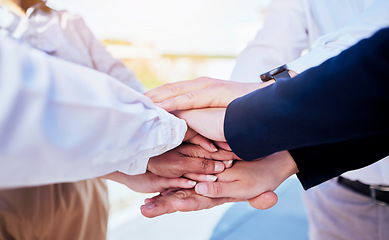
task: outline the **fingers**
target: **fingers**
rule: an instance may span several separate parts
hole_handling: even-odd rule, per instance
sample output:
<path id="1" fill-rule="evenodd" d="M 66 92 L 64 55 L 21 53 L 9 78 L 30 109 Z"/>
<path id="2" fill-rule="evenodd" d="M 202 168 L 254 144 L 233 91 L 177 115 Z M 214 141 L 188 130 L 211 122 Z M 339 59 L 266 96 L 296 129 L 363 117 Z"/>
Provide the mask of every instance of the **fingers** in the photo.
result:
<path id="1" fill-rule="evenodd" d="M 147 204 L 141 206 L 141 211 L 144 216 L 151 218 L 165 214 L 174 212 L 179 211 L 195 211 L 210 208 L 222 204 L 226 202 L 233 201 L 233 199 L 227 198 L 223 198 L 213 199 L 198 195 L 197 195 L 193 189 L 189 189 L 185 190 L 181 190 L 174 192 L 172 192 L 164 196 L 158 196 L 152 199 L 149 199 Z"/>
<path id="2" fill-rule="evenodd" d="M 211 107 L 227 107 L 230 102 L 239 97 L 247 94 L 259 88 L 262 88 L 271 84 L 272 83 L 240 83 L 222 80 L 212 79 L 213 83 L 209 80 L 205 83 L 199 83 L 199 80 L 194 80 L 195 82 L 187 83 L 182 85 L 176 84 L 172 88 L 164 90 L 169 92 L 169 94 L 162 93 L 162 97 L 158 96 L 158 106 L 163 108 L 168 111 L 184 110 Z M 163 97 L 165 97 L 163 101 Z"/>
<path id="3" fill-rule="evenodd" d="M 236 181 L 237 182 L 201 182 L 197 184 L 195 188 L 195 192 L 200 195 L 213 198 L 223 198 L 227 197 L 231 198 L 238 199 L 248 200 L 251 206 L 258 209 L 267 209 L 273 207 L 277 203 L 278 199 L 277 195 L 274 192 L 270 191 L 265 192 L 256 197 L 252 197 L 252 194 L 259 194 L 257 193 L 251 193 L 250 190 L 254 187 L 250 186 L 246 188 L 244 187 Z"/>
<path id="4" fill-rule="evenodd" d="M 180 170 L 183 174 L 188 173 L 209 174 L 213 174 L 223 172 L 225 168 L 225 166 L 223 162 L 206 159 L 198 158 L 187 157 L 187 161 L 185 163 L 181 162 L 180 166 L 178 166 L 182 168 Z"/>
<path id="5" fill-rule="evenodd" d="M 159 176 L 174 178 L 175 177 L 180 177 L 187 173 L 210 174 L 220 173 L 226 168 L 224 163 L 221 161 L 210 160 L 213 158 L 206 158 L 201 156 L 206 155 L 201 152 L 210 153 L 201 147 L 196 145 L 190 144 L 184 144 L 179 147 L 165 153 L 161 155 L 150 158 L 147 166 L 147 170 Z M 232 158 L 224 158 L 223 160 L 227 160 Z M 218 157 L 220 153 L 216 152 Z"/>
<path id="6" fill-rule="evenodd" d="M 158 175 L 168 177 L 179 177 L 187 173 L 206 174 L 206 175 L 219 173 L 232 166 L 233 160 L 237 156 L 233 153 L 228 151 L 222 150 L 215 152 L 210 152 L 205 150 L 199 146 L 191 144 L 183 144 L 171 153 L 164 158 L 163 155 L 149 159 L 148 169 L 152 172 Z M 204 181 L 204 177 L 199 179 L 194 178 L 195 180 Z"/>
<path id="7" fill-rule="evenodd" d="M 213 175 L 200 174 L 192 173 L 187 173 L 183 175 L 183 176 L 189 179 L 199 182 L 215 182 L 217 180 L 217 176 Z"/>
<path id="8" fill-rule="evenodd" d="M 215 107 L 226 107 L 230 102 L 236 98 L 251 92 L 259 88 L 265 87 L 273 83 L 271 81 L 263 83 L 238 83 L 230 81 L 221 80 L 204 77 L 198 78 L 199 79 L 166 84 L 155 89 L 149 91 L 145 93 L 154 103 L 168 111 L 184 110 L 196 108 Z"/>
<path id="9" fill-rule="evenodd" d="M 167 189 L 163 190 L 165 191 L 160 192 L 160 195 L 163 196 L 164 196 L 170 193 L 170 192 L 174 192 L 179 190 L 182 188 L 171 188 Z"/>
<path id="10" fill-rule="evenodd" d="M 228 151 L 232 151 L 232 149 L 230 147 L 227 142 L 219 141 L 215 141 L 214 144 L 220 148 Z"/>
<path id="11" fill-rule="evenodd" d="M 236 156 L 233 152 L 220 149 L 216 152 L 211 152 L 207 151 L 201 147 L 189 144 L 184 144 L 186 145 L 181 145 L 179 148 L 179 152 L 184 155 L 192 157 L 210 159 L 224 161 L 228 161 L 228 164 L 232 164 L 232 160 L 236 160 L 240 159 L 240 158 Z"/>
<path id="12" fill-rule="evenodd" d="M 201 147 L 210 152 L 216 152 L 217 150 L 217 149 L 211 140 L 208 139 L 200 135 L 196 135 L 195 137 L 190 138 L 187 142 L 197 145 L 201 146 Z"/>
<path id="13" fill-rule="evenodd" d="M 180 177 L 187 173 L 206 174 L 206 175 L 220 173 L 224 171 L 225 167 L 224 163 L 220 161 L 194 157 L 189 157 L 185 156 L 180 158 L 173 162 L 169 163 L 170 166 L 166 165 L 162 166 L 157 169 L 155 168 L 150 171 L 157 175 L 172 178 L 176 177 Z"/>
<path id="14" fill-rule="evenodd" d="M 175 192 L 170 192 L 165 195 L 158 195 L 154 197 L 145 200 L 145 205 L 141 206 L 141 211 L 144 216 L 151 218 L 165 214 L 172 213 L 178 211 L 186 212 L 189 211 L 196 211 L 204 209 L 208 209 L 221 204 L 228 202 L 232 202 L 243 201 L 236 198 L 223 197 L 221 198 L 211 198 L 199 195 L 192 189 L 186 189 L 184 190 L 179 190 Z M 255 208 L 264 210 L 269 208 L 273 206 L 277 203 L 277 195 L 273 192 L 269 191 L 249 200 L 250 205 Z"/>
<path id="15" fill-rule="evenodd" d="M 160 103 L 156 103 L 156 105 L 164 109 L 169 112 L 180 110 L 184 110 L 200 108 L 211 107 L 227 107 L 225 106 L 219 106 L 219 104 L 215 104 L 215 102 L 218 102 L 218 99 L 215 99 L 215 94 L 210 93 L 210 92 L 206 90 L 202 90 L 191 92 L 186 93 L 183 95 L 178 96 L 167 99 Z"/>
<path id="16" fill-rule="evenodd" d="M 211 85 L 217 80 L 215 79 L 205 77 L 201 77 L 193 80 L 181 81 L 182 82 L 171 83 L 165 84 L 161 86 L 151 90 L 145 93 L 146 96 L 150 98 L 153 102 L 158 103 L 165 101 L 165 100 L 191 92 L 206 88 Z"/>
<path id="17" fill-rule="evenodd" d="M 157 196 L 157 199 L 153 201 L 152 199 L 149 199 L 146 204 L 141 206 L 140 209 L 142 214 L 146 217 L 151 218 L 159 216 L 165 214 L 176 212 L 177 210 L 173 208 L 173 207 L 172 203 L 173 199 L 172 195 L 169 194 L 165 196 Z"/>
<path id="18" fill-rule="evenodd" d="M 174 188 L 193 188 L 196 184 L 198 182 L 191 180 L 189 180 L 185 178 L 169 178 L 161 177 L 156 180 L 155 184 L 157 184 L 157 189 L 161 189 L 161 190 L 165 189 Z"/>
<path id="19" fill-rule="evenodd" d="M 251 206 L 258 209 L 265 210 L 270 208 L 274 206 L 278 201 L 278 197 L 274 192 L 270 191 L 269 192 L 265 192 L 260 195 L 249 200 L 248 201 Z"/>
<path id="20" fill-rule="evenodd" d="M 160 195 L 148 200 L 148 201 L 145 205 L 141 206 L 141 213 L 146 217 L 152 218 L 158 216 L 165 214 L 172 213 L 178 211 L 174 208 L 173 204 L 173 201 L 187 197 L 193 194 L 195 194 L 193 190 L 194 189 L 190 190 L 180 190 L 175 192 L 171 192 L 165 195 L 164 196 Z"/>
<path id="21" fill-rule="evenodd" d="M 169 98 L 162 102 L 156 105 L 161 107 L 170 112 L 172 111 L 181 110 L 197 109 L 202 108 L 213 107 L 224 108 L 228 106 L 228 104 L 236 98 L 242 95 L 239 91 L 238 94 L 233 87 L 237 84 L 229 81 L 217 80 L 217 82 L 205 88 L 195 91 L 187 92 L 184 94 Z"/>
<path id="22" fill-rule="evenodd" d="M 161 194 L 155 196 L 150 198 L 146 198 L 144 201 L 145 204 L 147 204 L 147 203 L 155 201 L 163 196 L 164 194 L 161 193 Z"/>
<path id="23" fill-rule="evenodd" d="M 225 168 L 231 168 L 233 164 L 233 160 L 229 160 L 227 161 L 223 161 L 223 163 L 225 166 Z"/>
<path id="24" fill-rule="evenodd" d="M 195 188 L 196 193 L 197 193 L 201 195 L 214 198 L 227 197 L 238 198 L 243 199 L 247 199 L 247 195 L 242 188 L 241 184 L 237 182 L 201 182 L 203 183 L 198 183 Z"/>
<path id="25" fill-rule="evenodd" d="M 185 212 L 192 211 L 196 211 L 200 210 L 207 209 L 223 204 L 227 202 L 237 201 L 239 201 L 231 198 L 210 198 L 199 195 L 194 194 L 189 196 L 185 198 L 177 199 L 176 200 L 172 202 L 173 208 L 178 211 Z"/>

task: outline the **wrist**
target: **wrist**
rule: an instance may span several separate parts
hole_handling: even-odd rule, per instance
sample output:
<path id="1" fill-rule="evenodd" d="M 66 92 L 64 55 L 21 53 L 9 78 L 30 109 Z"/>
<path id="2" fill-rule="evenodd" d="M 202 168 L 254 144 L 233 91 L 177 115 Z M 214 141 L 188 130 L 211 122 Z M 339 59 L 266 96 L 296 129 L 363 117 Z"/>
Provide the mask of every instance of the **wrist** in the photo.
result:
<path id="1" fill-rule="evenodd" d="M 299 172 L 297 165 L 293 158 L 289 152 L 290 151 L 283 151 L 278 153 L 280 154 L 283 161 L 283 162 L 285 166 L 285 175 L 289 176 L 288 177 Z"/>
<path id="2" fill-rule="evenodd" d="M 114 172 L 113 172 L 109 174 L 105 175 L 100 178 L 102 178 L 110 180 L 126 185 L 126 180 L 125 176 L 126 176 L 125 174 L 117 171 L 116 171 Z"/>
<path id="3" fill-rule="evenodd" d="M 288 178 L 289 177 L 299 172 L 297 165 L 294 160 L 292 156 L 290 155 L 289 151 L 282 151 L 276 153 L 272 155 L 273 161 L 275 161 L 275 166 L 277 177 L 278 179 L 282 180 L 282 182 Z"/>
<path id="4" fill-rule="evenodd" d="M 296 73 L 296 72 L 292 70 L 288 70 L 288 73 L 292 78 L 298 75 L 298 73 Z"/>
<path id="5" fill-rule="evenodd" d="M 295 71 L 288 69 L 288 67 L 285 63 L 284 65 L 278 67 L 271 70 L 260 75 L 260 77 L 263 82 L 267 82 L 272 80 L 274 81 L 278 79 L 284 78 L 289 79 L 294 77 L 298 75 Z"/>

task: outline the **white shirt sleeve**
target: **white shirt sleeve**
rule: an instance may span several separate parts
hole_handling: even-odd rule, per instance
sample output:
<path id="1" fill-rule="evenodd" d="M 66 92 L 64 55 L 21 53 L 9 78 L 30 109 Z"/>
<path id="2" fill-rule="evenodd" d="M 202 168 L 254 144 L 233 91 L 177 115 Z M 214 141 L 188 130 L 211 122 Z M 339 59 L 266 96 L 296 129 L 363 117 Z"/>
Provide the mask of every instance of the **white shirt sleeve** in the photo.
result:
<path id="1" fill-rule="evenodd" d="M 260 74 L 300 57 L 302 51 L 309 46 L 306 28 L 306 23 L 303 4 L 301 0 L 274 0 L 269 7 L 263 28 L 259 30 L 254 40 L 250 42 L 243 52 L 237 58 L 236 65 L 231 76 L 231 80 L 241 82 L 260 82 Z"/>
<path id="2" fill-rule="evenodd" d="M 0 40 L 0 188 L 36 185 L 60 182 L 76 181 L 100 176 L 118 170 L 128 174 L 137 174 L 145 172 L 149 158 L 160 154 L 179 145 L 183 140 L 186 130 L 186 123 L 154 105 L 151 100 L 120 82 L 109 76 L 50 56 L 2 35 Z"/>
<path id="3" fill-rule="evenodd" d="M 355 44 L 360 40 L 369 37 L 382 28 L 389 26 L 389 1 L 385 0 L 376 0 L 365 10 L 348 24 L 346 26 L 335 31 L 324 35 L 319 38 L 313 43 L 310 51 L 303 56 L 287 64 L 289 69 L 294 71 L 300 73 L 310 68 L 318 65 L 330 58 L 339 54 L 339 53 Z M 324 0 L 322 4 L 327 4 Z"/>

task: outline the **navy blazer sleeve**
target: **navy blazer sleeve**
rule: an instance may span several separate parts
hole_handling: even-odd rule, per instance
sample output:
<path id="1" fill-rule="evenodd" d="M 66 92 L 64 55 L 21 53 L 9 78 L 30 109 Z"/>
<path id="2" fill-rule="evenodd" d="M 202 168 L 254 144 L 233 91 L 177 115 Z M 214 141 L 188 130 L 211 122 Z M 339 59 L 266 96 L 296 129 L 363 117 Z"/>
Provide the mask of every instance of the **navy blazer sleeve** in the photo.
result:
<path id="1" fill-rule="evenodd" d="M 256 91 L 233 101 L 227 108 L 224 127 L 225 136 L 232 150 L 244 160 L 253 160 L 283 150 L 301 149 L 305 147 L 339 143 L 381 134 L 389 131 L 387 120 L 389 105 L 389 28 L 378 32 L 370 38 L 361 41 L 357 44 L 336 57 L 328 60 L 319 66 L 308 70 L 293 79 L 278 80 L 275 84 Z M 295 154 L 291 151 L 292 155 L 295 159 L 301 174 L 312 169 L 301 166 L 309 161 L 317 161 L 313 159 L 305 159 L 303 154 Z M 336 164 L 331 167 L 333 172 L 337 172 Z M 361 166 L 369 165 L 372 162 L 367 162 Z"/>
<path id="2" fill-rule="evenodd" d="M 340 175 L 348 171 L 361 168 L 371 164 L 389 155 L 389 149 L 388 145 L 389 133 L 385 133 L 378 135 L 370 136 L 358 139 L 350 140 L 338 143 L 320 145 L 289 150 L 299 169 L 299 173 L 296 174 L 305 190 L 308 189 L 332 178 Z"/>

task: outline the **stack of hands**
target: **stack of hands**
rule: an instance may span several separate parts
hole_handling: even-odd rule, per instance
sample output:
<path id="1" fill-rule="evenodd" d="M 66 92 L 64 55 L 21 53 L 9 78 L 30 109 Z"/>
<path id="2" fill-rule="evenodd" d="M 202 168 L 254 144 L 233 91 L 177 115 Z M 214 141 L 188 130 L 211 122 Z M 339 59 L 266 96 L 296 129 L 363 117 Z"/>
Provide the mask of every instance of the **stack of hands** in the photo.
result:
<path id="1" fill-rule="evenodd" d="M 141 175 L 129 176 L 119 172 L 112 173 L 104 177 L 124 184 L 135 191 L 146 193 L 161 192 L 158 196 L 145 200 L 145 204 L 141 208 L 142 214 L 147 217 L 154 217 L 178 211 L 193 211 L 210 208 L 228 202 L 247 201 L 254 207 L 260 209 L 267 209 L 277 204 L 277 196 L 273 191 L 285 180 L 298 171 L 295 163 L 287 151 L 276 153 L 264 158 L 249 162 L 243 161 L 231 151 L 225 139 L 223 130 L 226 107 L 235 99 L 256 90 L 271 85 L 274 81 L 254 83 L 240 83 L 203 77 L 193 80 L 185 81 L 164 85 L 145 93 L 155 104 L 183 119 L 188 123 L 188 129 L 184 141 L 180 146 L 161 155 L 151 158 L 148 163 L 147 172 Z"/>

